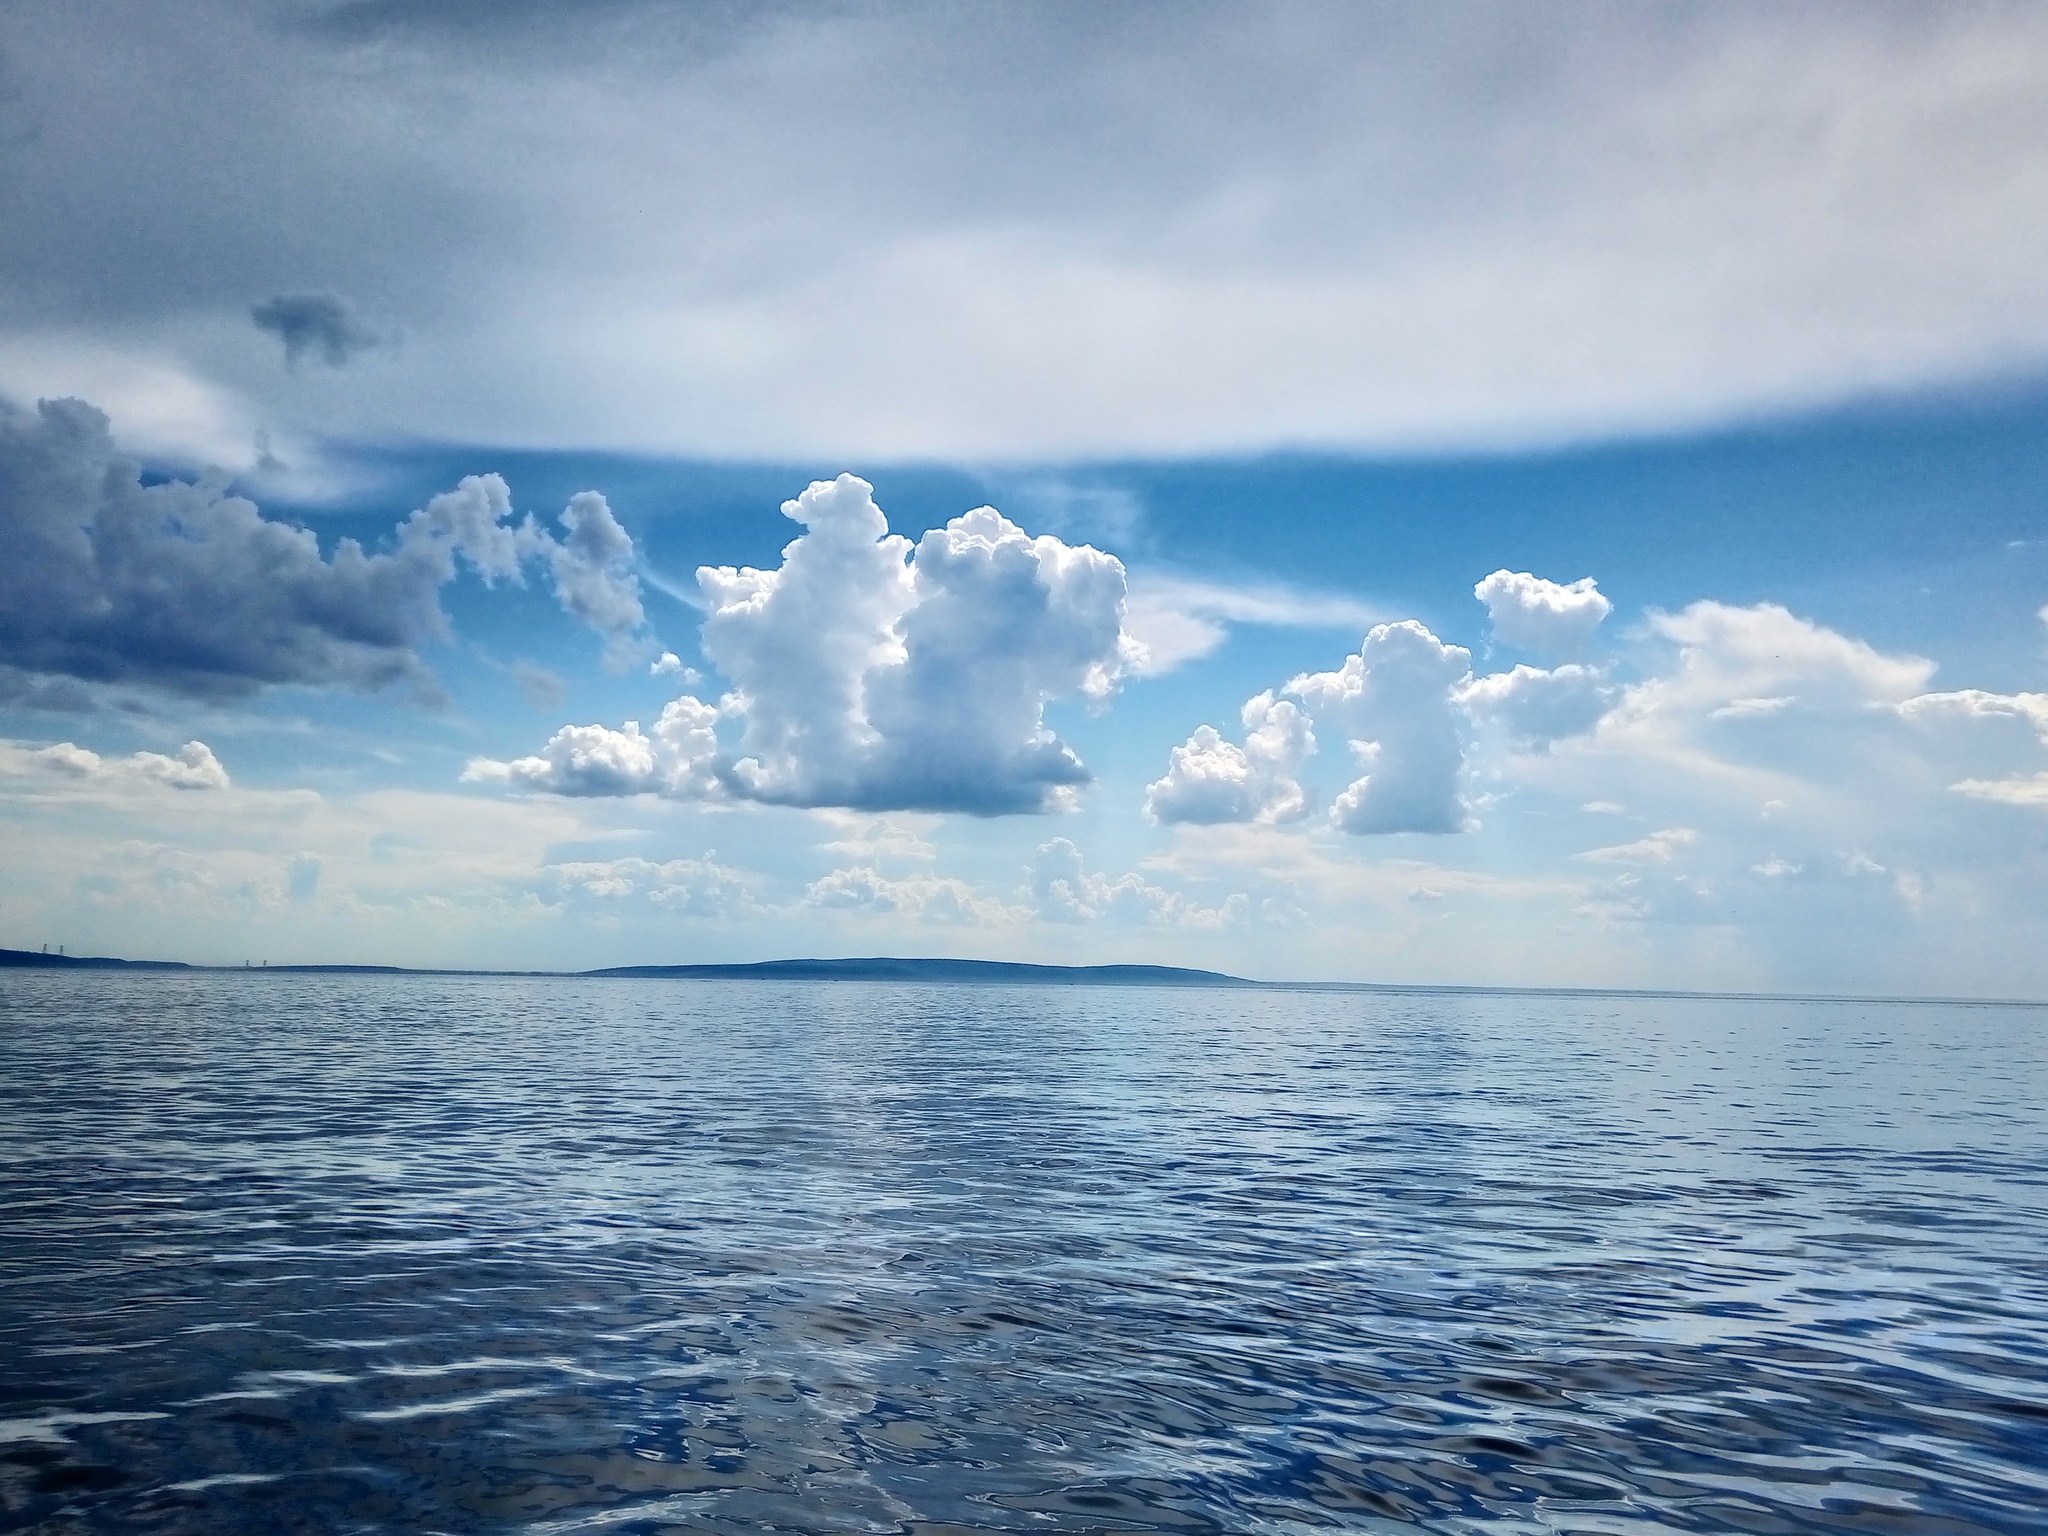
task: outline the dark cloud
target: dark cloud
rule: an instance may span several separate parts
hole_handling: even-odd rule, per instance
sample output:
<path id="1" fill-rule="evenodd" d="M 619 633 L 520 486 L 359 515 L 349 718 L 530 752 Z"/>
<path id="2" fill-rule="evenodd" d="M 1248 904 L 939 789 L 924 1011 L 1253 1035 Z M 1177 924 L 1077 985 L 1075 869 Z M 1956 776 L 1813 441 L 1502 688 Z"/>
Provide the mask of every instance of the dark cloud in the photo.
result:
<path id="1" fill-rule="evenodd" d="M 722 0 L 350 0 L 76 0 L 6 9 L 12 81 L 0 95 L 0 385 L 21 397 L 92 387 L 151 400 L 166 448 L 220 441 L 193 398 L 254 400 L 283 439 L 414 437 L 800 459 L 958 458 L 1015 463 L 1294 446 L 1449 448 L 1679 428 L 2047 360 L 2048 7 L 1892 3 L 1428 6 L 1349 0 L 1255 6 L 1137 0 L 1108 7 L 881 0 L 743 6 Z M 405 323 L 404 356 L 280 385 L 268 338 L 246 330 L 251 302 L 316 286 L 365 297 Z M 315 361 L 351 353 L 349 335 L 280 309 L 274 333 Z"/>
<path id="2" fill-rule="evenodd" d="M 631 542 L 597 497 L 579 498 L 569 546 L 559 544 L 530 517 L 514 525 L 509 488 L 497 475 L 472 476 L 430 501 L 396 528 L 390 550 L 374 553 L 345 538 L 324 556 L 313 532 L 271 520 L 216 479 L 144 485 L 137 464 L 116 452 L 105 415 L 82 400 L 42 401 L 34 413 L 0 406 L 0 700 L 61 709 L 73 697 L 57 679 L 138 684 L 201 697 L 233 697 L 275 683 L 372 689 L 403 683 L 433 690 L 414 645 L 449 633 L 437 594 L 464 563 L 487 583 L 519 580 L 528 560 L 550 565 L 565 608 L 584 615 L 616 645 L 639 618 L 629 570 Z"/>
<path id="3" fill-rule="evenodd" d="M 361 353 L 381 345 L 385 338 L 364 323 L 344 300 L 332 294 L 304 293 L 278 296 L 251 309 L 251 317 L 258 328 L 282 339 L 288 364 L 294 366 L 308 353 L 331 367 L 341 368 Z"/>
<path id="4" fill-rule="evenodd" d="M 567 531 L 564 540 L 544 547 L 557 594 L 564 608 L 595 630 L 616 640 L 639 633 L 646 624 L 637 579 L 632 571 L 634 547 L 629 533 L 619 524 L 602 494 L 587 490 L 574 496 L 558 519 Z"/>
<path id="5" fill-rule="evenodd" d="M 537 27 L 559 24 L 581 27 L 624 11 L 651 8 L 649 0 L 584 0 L 570 5 L 558 0 L 350 0 L 318 11 L 306 21 L 304 29 L 312 35 L 347 42 L 370 42 L 396 38 L 445 36 L 466 39 L 482 35 L 523 34 Z M 734 7 L 703 5 L 678 9 L 730 10 Z"/>
<path id="6" fill-rule="evenodd" d="M 324 559 L 311 532 L 263 519 L 255 505 L 213 482 L 142 485 L 138 465 L 115 452 L 106 416 L 80 400 L 44 401 L 33 414 L 9 409 L 0 415 L 0 529 L 10 556 L 0 567 L 0 659 L 25 671 L 100 682 L 144 683 L 198 696 L 233 696 L 270 683 L 306 683 L 367 688 L 426 680 L 411 645 L 442 626 L 435 594 L 447 562 L 426 546 L 373 557 L 349 540 Z"/>
<path id="7" fill-rule="evenodd" d="M 37 677 L 6 665 L 0 665 L 0 706 L 60 713 L 85 713 L 95 706 L 90 690 L 69 679 Z"/>

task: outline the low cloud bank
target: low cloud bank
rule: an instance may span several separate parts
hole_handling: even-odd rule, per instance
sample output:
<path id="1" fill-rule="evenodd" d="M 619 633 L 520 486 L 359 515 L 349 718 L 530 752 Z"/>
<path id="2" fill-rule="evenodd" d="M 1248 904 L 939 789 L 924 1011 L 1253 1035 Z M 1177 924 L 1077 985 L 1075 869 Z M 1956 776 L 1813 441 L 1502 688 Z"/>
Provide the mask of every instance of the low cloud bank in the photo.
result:
<path id="1" fill-rule="evenodd" d="M 1057 837 L 1038 847 L 1029 868 L 1031 910 L 1040 920 L 1076 924 L 1096 923 L 1169 925 L 1200 929 L 1218 929 L 1240 926 L 1250 920 L 1249 897 L 1243 893 L 1232 893 L 1217 907 L 1204 907 L 1182 893 L 1153 884 L 1134 872 L 1115 877 L 1087 869 L 1080 848 L 1068 838 Z"/>

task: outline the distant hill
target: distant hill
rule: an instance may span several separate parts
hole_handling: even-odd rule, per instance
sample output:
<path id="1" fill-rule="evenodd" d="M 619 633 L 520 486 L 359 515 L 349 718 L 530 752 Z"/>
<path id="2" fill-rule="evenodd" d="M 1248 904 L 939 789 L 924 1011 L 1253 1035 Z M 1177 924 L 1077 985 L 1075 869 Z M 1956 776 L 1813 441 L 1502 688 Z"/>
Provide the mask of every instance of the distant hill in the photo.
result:
<path id="1" fill-rule="evenodd" d="M 0 968 L 101 969 L 187 970 L 194 968 L 183 962 L 167 961 L 136 961 L 107 957 L 87 957 L 0 949 Z"/>
<path id="2" fill-rule="evenodd" d="M 750 963 L 615 967 L 575 973 L 411 970 L 405 967 L 331 964 L 277 965 L 254 968 L 281 974 L 505 975 L 571 975 L 611 978 L 821 980 L 1136 986 L 1253 987 L 1262 983 L 1204 970 L 1141 964 L 1070 966 L 950 959 L 863 958 L 859 959 L 793 959 Z M 242 967 L 197 967 L 174 961 L 134 961 L 105 957 L 85 957 L 0 949 L 0 968 L 172 970 L 246 969 Z"/>
<path id="3" fill-rule="evenodd" d="M 1067 966 L 991 961 L 944 959 L 863 958 L 857 959 L 797 959 L 738 964 L 615 967 L 583 973 L 592 976 L 641 977 L 685 979 L 772 979 L 955 982 L 995 982 L 1040 985 L 1112 985 L 1250 987 L 1259 983 L 1211 971 L 1141 964 Z"/>

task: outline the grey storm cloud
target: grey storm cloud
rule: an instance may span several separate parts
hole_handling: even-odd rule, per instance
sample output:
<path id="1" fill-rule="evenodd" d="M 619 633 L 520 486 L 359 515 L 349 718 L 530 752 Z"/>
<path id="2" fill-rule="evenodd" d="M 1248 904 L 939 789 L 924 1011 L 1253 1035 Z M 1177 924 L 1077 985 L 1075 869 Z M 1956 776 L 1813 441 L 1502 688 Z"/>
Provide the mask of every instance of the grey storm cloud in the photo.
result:
<path id="1" fill-rule="evenodd" d="M 579 494 L 564 516 L 570 539 L 559 543 L 531 517 L 513 525 L 510 490 L 497 475 L 471 476 L 411 514 L 395 530 L 389 549 L 370 553 L 348 538 L 323 555 L 313 532 L 270 519 L 218 479 L 144 484 L 138 464 L 116 451 L 106 415 L 81 400 L 55 400 L 28 411 L 0 406 L 0 697 L 19 704 L 63 709 L 81 702 L 76 683 L 144 685 L 198 697 L 233 697 L 276 683 L 372 689 L 405 682 L 433 691 L 414 646 L 449 634 L 438 591 L 466 566 L 487 583 L 519 581 L 529 560 L 547 564 L 563 606 L 616 644 L 643 626 L 629 538 L 596 493 Z"/>
<path id="2" fill-rule="evenodd" d="M 354 357 L 383 343 L 383 336 L 363 322 L 343 299 L 328 293 L 303 293 L 278 296 L 253 308 L 250 315 L 258 328 L 282 339 L 288 364 L 294 366 L 308 354 L 331 367 L 342 368 Z"/>
<path id="3" fill-rule="evenodd" d="M 1047 459 L 1315 445 L 1366 448 L 1519 443 L 1684 427 L 2048 363 L 2048 8 L 1855 0 L 1575 5 L 1374 3 L 864 4 L 234 0 L 79 0 L 7 11 L 12 93 L 0 106 L 9 217 L 0 221 L 0 387 L 17 397 L 121 389 L 124 425 L 150 415 L 163 442 L 260 414 L 286 436 L 409 437 L 770 457 Z M 406 350 L 379 368 L 304 368 L 285 381 L 248 319 L 251 300 L 276 295 L 273 332 L 310 362 L 351 355 L 355 330 L 307 298 L 307 273 L 403 322 Z"/>

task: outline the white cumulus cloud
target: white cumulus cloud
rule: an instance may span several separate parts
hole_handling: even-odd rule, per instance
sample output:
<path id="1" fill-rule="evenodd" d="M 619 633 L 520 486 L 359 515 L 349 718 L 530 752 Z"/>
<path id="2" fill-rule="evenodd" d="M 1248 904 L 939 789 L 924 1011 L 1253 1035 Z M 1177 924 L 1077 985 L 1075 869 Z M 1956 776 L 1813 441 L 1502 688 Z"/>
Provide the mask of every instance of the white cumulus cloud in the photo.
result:
<path id="1" fill-rule="evenodd" d="M 1455 698 L 1469 673 L 1470 653 L 1462 647 L 1444 644 L 1417 620 L 1375 626 L 1360 648 L 1335 671 L 1297 676 L 1286 689 L 1304 700 L 1314 718 L 1338 728 L 1368 772 L 1348 786 L 1332 804 L 1332 820 L 1344 831 L 1360 834 L 1407 832 L 1449 833 L 1463 830 L 1468 819 L 1461 787 L 1463 756 Z"/>
<path id="2" fill-rule="evenodd" d="M 671 704 L 651 737 L 597 726 L 566 727 L 533 758 L 472 762 L 466 777 L 572 794 L 659 793 L 685 799 L 723 795 L 769 803 L 868 810 L 960 811 L 980 815 L 1048 811 L 1067 804 L 1089 771 L 1044 721 L 1046 704 L 1065 697 L 1100 702 L 1114 691 L 1133 652 L 1122 626 L 1126 580 L 1120 561 L 1093 548 L 1029 535 L 991 508 L 977 508 L 912 542 L 891 532 L 867 482 L 846 474 L 815 483 L 781 510 L 805 528 L 773 570 L 704 566 L 696 575 L 707 610 L 701 633 L 703 654 L 733 685 L 715 707 L 687 695 Z M 739 737 L 731 751 L 719 750 L 715 726 L 727 721 Z"/>
<path id="3" fill-rule="evenodd" d="M 700 674 L 693 668 L 686 665 L 673 651 L 663 651 L 648 667 L 650 677 L 660 678 L 672 676 L 685 686 L 692 686 L 701 680 Z"/>
<path id="4" fill-rule="evenodd" d="M 194 740 L 186 743 L 175 756 L 144 751 L 133 754 L 124 764 L 127 771 L 173 788 L 192 790 L 215 790 L 229 787 L 229 775 L 206 743 Z"/>
<path id="5" fill-rule="evenodd" d="M 980 926 L 998 924 L 1012 915 L 1000 901 L 978 893 L 963 880 L 924 874 L 892 878 L 867 865 L 834 870 L 808 885 L 803 904 L 816 908 L 866 914 L 899 916 L 921 922 L 945 925 Z"/>
<path id="6" fill-rule="evenodd" d="M 562 541 L 543 543 L 557 593 L 565 609 L 616 643 L 642 629 L 647 624 L 633 567 L 634 547 L 630 536 L 618 521 L 601 493 L 586 490 L 573 496 L 559 518 L 568 532 Z"/>
<path id="7" fill-rule="evenodd" d="M 1563 585 L 1526 573 L 1516 573 L 1503 568 L 1482 579 L 1474 588 L 1474 595 L 1487 607 L 1495 640 L 1512 647 L 1543 654 L 1569 654 L 1585 644 L 1612 609 L 1610 601 L 1598 591 L 1594 578 L 1588 577 Z"/>
<path id="8" fill-rule="evenodd" d="M 689 917 L 726 918 L 745 916 L 760 910 L 743 871 L 719 863 L 713 851 L 700 858 L 657 861 L 636 857 L 599 861 L 567 861 L 543 866 L 538 884 L 549 899 L 578 898 L 600 901 L 642 900 L 666 912 Z"/>
<path id="9" fill-rule="evenodd" d="M 1500 723 L 1514 742 L 1537 747 L 1593 728 L 1618 694 L 1601 669 L 1578 664 L 1567 664 L 1548 670 L 1518 664 L 1509 671 L 1472 679 L 1459 690 L 1457 700 L 1476 721 Z"/>
<path id="10" fill-rule="evenodd" d="M 1269 690 L 1247 701 L 1241 714 L 1246 744 L 1238 747 L 1204 724 L 1182 746 L 1171 749 L 1167 774 L 1148 786 L 1143 807 L 1148 818 L 1158 822 L 1208 824 L 1262 821 L 1276 823 L 1299 819 L 1309 808 L 1306 793 L 1294 775 L 1316 746 L 1308 715 L 1291 701 L 1277 700 Z"/>
<path id="11" fill-rule="evenodd" d="M 1297 675 L 1284 688 L 1301 706 L 1262 692 L 1243 706 L 1244 744 L 1240 747 L 1206 724 L 1169 753 L 1167 774 L 1147 787 L 1144 811 L 1157 822 L 1206 825 L 1297 820 L 1308 811 L 1309 796 L 1298 775 L 1318 748 L 1317 731 L 1343 739 L 1353 759 L 1367 770 L 1333 798 L 1330 820 L 1341 830 L 1359 835 L 1459 832 L 1470 824 L 1463 786 L 1466 750 L 1461 726 L 1466 719 L 1501 722 L 1511 740 L 1528 747 L 1585 732 L 1604 714 L 1616 692 L 1600 669 L 1573 664 L 1546 671 L 1525 666 L 1474 681 L 1467 649 L 1442 642 L 1417 620 L 1375 625 L 1358 650 L 1333 671 Z"/>
<path id="12" fill-rule="evenodd" d="M 1113 878 L 1087 869 L 1080 848 L 1064 837 L 1053 839 L 1037 848 L 1028 871 L 1032 909 L 1041 920 L 1066 923 L 1094 923 L 1153 924 L 1212 929 L 1243 925 L 1250 917 L 1249 895 L 1232 893 L 1220 905 L 1208 908 L 1178 892 L 1149 883 L 1134 872 Z"/>
<path id="13" fill-rule="evenodd" d="M 1949 692 L 1924 693 L 1904 700 L 1897 708 L 1906 719 L 1924 722 L 1949 721 L 1991 721 L 2006 720 L 2022 722 L 2044 741 L 2048 743 L 2048 694 L 2026 692 L 2006 694 L 1971 689 Z"/>
<path id="14" fill-rule="evenodd" d="M 633 720 L 617 730 L 598 725 L 562 727 L 536 754 L 508 761 L 472 758 L 461 775 L 465 782 L 498 783 L 525 790 L 571 796 L 600 797 L 653 794 L 679 799 L 716 798 L 724 791 L 717 774 L 716 708 L 687 695 L 666 704 L 650 736 Z"/>
<path id="15" fill-rule="evenodd" d="M 110 758 L 67 741 L 32 751 L 9 746 L 0 747 L 0 770 L 47 776 L 57 781 L 109 785 L 155 785 L 174 789 L 203 791 L 227 789 L 231 783 L 228 773 L 208 745 L 196 740 L 187 742 L 175 756 L 142 750 L 123 758 Z"/>

